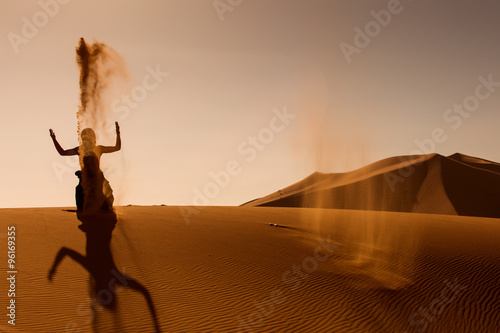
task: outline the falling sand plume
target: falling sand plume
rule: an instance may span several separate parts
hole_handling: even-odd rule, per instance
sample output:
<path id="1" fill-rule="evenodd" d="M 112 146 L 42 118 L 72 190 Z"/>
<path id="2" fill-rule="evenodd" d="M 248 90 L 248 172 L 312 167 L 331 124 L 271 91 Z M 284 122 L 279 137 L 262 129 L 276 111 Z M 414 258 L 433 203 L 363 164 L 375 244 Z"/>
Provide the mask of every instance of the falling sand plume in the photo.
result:
<path id="1" fill-rule="evenodd" d="M 113 114 L 111 107 L 113 101 L 125 89 L 128 82 L 129 76 L 125 62 L 121 55 L 111 47 L 104 43 L 96 41 L 89 45 L 82 37 L 76 50 L 77 55 L 76 57 L 77 63 L 80 69 L 80 105 L 77 113 L 79 146 L 80 154 L 80 166 L 84 168 L 83 157 L 93 154 L 100 158 L 99 154 L 95 150 L 97 146 L 95 145 L 96 137 L 100 137 L 100 140 L 105 139 L 109 139 L 112 132 L 113 124 L 112 118 Z M 109 187 L 104 193 L 110 197 L 111 190 Z M 82 179 L 82 186 L 87 187 L 85 179 Z M 108 175 L 108 170 L 105 166 L 103 169 Z M 106 180 L 105 185 L 109 185 Z"/>
<path id="2" fill-rule="evenodd" d="M 120 93 L 120 89 L 123 88 L 129 77 L 125 62 L 121 55 L 111 47 L 101 42 L 95 41 L 91 44 L 87 44 L 83 37 L 76 50 L 77 56 L 77 62 L 80 68 L 80 105 L 77 113 L 78 125 L 78 133 L 80 134 L 83 128 L 90 127 L 100 134 L 101 131 L 106 132 L 112 125 L 109 120 L 111 114 L 111 103 L 116 96 Z"/>

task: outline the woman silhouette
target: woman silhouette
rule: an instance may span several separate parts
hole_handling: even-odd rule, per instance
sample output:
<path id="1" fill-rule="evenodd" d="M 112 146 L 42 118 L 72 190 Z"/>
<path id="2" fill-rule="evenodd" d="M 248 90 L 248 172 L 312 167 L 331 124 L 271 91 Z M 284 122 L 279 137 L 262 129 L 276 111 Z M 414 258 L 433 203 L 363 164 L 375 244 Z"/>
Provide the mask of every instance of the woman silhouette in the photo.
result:
<path id="1" fill-rule="evenodd" d="M 92 208 L 103 209 L 111 209 L 113 202 L 112 190 L 108 182 L 104 177 L 102 172 L 99 167 L 102 154 L 115 152 L 121 149 L 121 141 L 119 124 L 115 121 L 116 133 L 116 142 L 115 146 L 108 146 L 96 145 L 96 139 L 95 132 L 90 128 L 83 129 L 81 133 L 82 145 L 68 150 L 63 149 L 56 139 L 56 136 L 52 129 L 48 129 L 56 149 L 61 156 L 65 156 L 80 155 L 81 166 L 82 170 L 75 173 L 81 180 L 76 188 L 76 202 L 78 210 L 88 210 Z M 88 199 L 92 198 L 94 200 L 85 200 L 85 195 Z"/>

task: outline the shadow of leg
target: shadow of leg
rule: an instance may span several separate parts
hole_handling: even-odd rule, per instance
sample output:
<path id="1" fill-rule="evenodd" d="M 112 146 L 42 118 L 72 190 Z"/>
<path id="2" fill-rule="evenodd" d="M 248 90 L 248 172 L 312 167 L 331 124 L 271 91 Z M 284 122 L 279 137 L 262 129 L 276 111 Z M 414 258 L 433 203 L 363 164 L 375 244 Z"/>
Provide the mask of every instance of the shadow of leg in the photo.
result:
<path id="1" fill-rule="evenodd" d="M 55 274 L 57 267 L 64 258 L 65 256 L 69 256 L 71 258 L 75 261 L 79 263 L 88 271 L 88 265 L 86 257 L 85 257 L 79 253 L 71 249 L 64 247 L 62 247 L 59 251 L 49 272 L 48 277 L 49 280 L 52 280 L 54 274 Z"/>
<path id="2" fill-rule="evenodd" d="M 141 284 L 134 279 L 130 277 L 126 276 L 123 277 L 127 280 L 128 280 L 126 286 L 124 283 L 124 286 L 128 287 L 143 294 L 143 295 L 146 300 L 155 325 L 156 332 L 161 332 L 160 329 L 157 317 L 155 308 L 150 294 L 148 290 Z"/>

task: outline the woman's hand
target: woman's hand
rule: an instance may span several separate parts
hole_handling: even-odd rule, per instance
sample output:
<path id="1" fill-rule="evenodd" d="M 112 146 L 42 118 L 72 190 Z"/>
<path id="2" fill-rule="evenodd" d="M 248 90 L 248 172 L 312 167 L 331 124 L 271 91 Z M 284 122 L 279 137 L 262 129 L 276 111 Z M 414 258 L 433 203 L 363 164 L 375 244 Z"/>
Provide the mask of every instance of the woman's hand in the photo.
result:
<path id="1" fill-rule="evenodd" d="M 117 135 L 121 134 L 120 133 L 120 128 L 118 122 L 115 122 L 116 132 Z"/>
<path id="2" fill-rule="evenodd" d="M 56 136 L 52 129 L 49 129 L 49 132 L 52 139 L 56 139 Z"/>

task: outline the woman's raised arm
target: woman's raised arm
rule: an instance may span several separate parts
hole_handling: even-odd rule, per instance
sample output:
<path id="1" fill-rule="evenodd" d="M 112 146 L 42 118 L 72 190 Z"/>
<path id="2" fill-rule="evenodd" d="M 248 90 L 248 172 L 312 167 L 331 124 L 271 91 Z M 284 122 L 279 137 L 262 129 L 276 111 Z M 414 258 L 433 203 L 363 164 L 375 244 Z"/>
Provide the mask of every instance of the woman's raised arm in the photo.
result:
<path id="1" fill-rule="evenodd" d="M 77 147 L 71 149 L 65 150 L 61 147 L 56 138 L 55 134 L 52 129 L 49 129 L 49 132 L 52 139 L 55 147 L 59 154 L 63 156 L 79 155 L 78 154 L 79 148 Z"/>
<path id="2" fill-rule="evenodd" d="M 111 153 L 117 151 L 118 151 L 121 149 L 121 145 L 120 128 L 118 122 L 115 122 L 116 132 L 116 142 L 115 146 L 101 146 L 101 152 L 104 153 Z"/>

